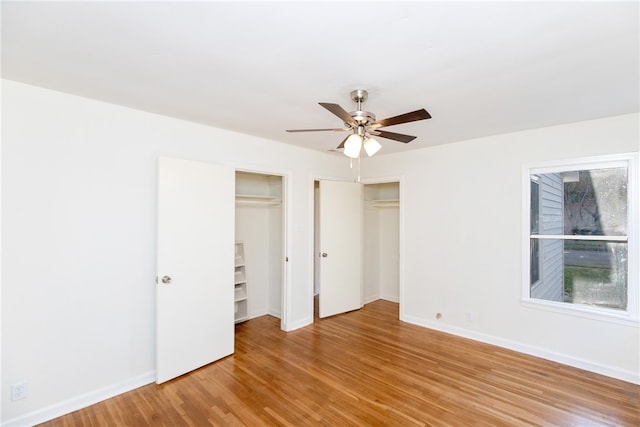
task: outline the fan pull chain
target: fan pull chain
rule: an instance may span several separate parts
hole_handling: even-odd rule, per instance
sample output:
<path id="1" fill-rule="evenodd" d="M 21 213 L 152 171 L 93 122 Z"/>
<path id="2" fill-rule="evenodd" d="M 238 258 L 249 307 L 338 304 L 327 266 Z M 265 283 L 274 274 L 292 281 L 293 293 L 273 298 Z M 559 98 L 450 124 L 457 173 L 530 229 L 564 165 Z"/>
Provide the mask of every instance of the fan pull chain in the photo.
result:
<path id="1" fill-rule="evenodd" d="M 350 157 L 350 167 L 353 171 L 354 178 L 353 179 L 354 182 L 360 182 L 360 159 L 358 156 L 357 160 L 357 164 L 355 169 L 354 166 L 354 159 Z"/>
<path id="2" fill-rule="evenodd" d="M 359 183 L 361 178 L 360 173 L 360 157 L 358 157 L 356 167 L 354 171 L 354 182 Z M 354 159 L 350 157 L 350 168 L 354 170 L 354 163 L 353 165 Z"/>

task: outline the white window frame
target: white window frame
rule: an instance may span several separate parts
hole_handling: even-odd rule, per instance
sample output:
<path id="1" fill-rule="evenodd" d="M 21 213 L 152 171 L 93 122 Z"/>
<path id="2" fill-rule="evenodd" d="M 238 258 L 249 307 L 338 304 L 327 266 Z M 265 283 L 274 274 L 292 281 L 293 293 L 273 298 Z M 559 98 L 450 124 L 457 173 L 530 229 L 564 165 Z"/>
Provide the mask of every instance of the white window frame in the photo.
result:
<path id="1" fill-rule="evenodd" d="M 558 161 L 530 163 L 523 165 L 522 182 L 523 195 L 522 200 L 523 212 L 522 225 L 522 304 L 526 307 L 544 310 L 569 315 L 635 326 L 640 326 L 640 294 L 639 273 L 640 253 L 638 247 L 638 226 L 639 221 L 638 212 L 638 153 L 626 153 L 622 154 L 580 158 Z M 627 242 L 628 264 L 628 304 L 626 310 L 620 310 L 530 298 L 530 196 L 531 176 L 538 174 L 607 168 L 624 167 L 628 168 L 628 181 L 627 194 L 628 200 L 627 239 L 619 239 Z M 598 236 L 571 236 L 572 239 L 580 239 L 597 240 Z M 606 240 L 615 240 L 619 238 L 608 236 Z M 563 238 L 561 235 L 553 238 Z"/>

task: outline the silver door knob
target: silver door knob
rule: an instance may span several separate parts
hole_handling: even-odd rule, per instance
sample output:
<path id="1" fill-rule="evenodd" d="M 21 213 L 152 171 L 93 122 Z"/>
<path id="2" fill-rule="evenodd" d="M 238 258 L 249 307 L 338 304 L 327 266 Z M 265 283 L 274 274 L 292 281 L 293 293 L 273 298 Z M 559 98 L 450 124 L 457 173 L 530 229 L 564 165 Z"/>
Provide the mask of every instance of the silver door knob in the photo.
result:
<path id="1" fill-rule="evenodd" d="M 162 283 L 166 284 L 170 284 L 172 280 L 170 276 L 163 276 L 161 280 L 162 282 Z"/>
<path id="2" fill-rule="evenodd" d="M 321 257 L 325 258 L 328 257 L 328 254 L 323 252 L 321 255 Z"/>

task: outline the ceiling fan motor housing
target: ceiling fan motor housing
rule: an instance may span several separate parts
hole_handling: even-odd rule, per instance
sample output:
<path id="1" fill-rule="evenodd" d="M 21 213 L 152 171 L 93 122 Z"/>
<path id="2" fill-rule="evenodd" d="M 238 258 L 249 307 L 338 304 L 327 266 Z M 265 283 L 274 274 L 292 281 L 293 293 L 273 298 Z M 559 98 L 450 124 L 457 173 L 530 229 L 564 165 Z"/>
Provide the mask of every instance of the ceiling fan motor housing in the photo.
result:
<path id="1" fill-rule="evenodd" d="M 358 89 L 351 92 L 351 99 L 358 104 L 357 105 L 358 110 L 350 112 L 349 115 L 360 125 L 367 125 L 375 121 L 376 119 L 374 114 L 366 111 L 362 111 L 362 103 L 366 100 L 368 96 L 368 92 L 362 89 Z M 349 127 L 353 127 L 347 123 L 344 124 Z"/>
<path id="2" fill-rule="evenodd" d="M 375 121 L 377 119 L 373 113 L 359 110 L 357 111 L 353 111 L 348 114 L 360 125 L 367 125 Z M 351 125 L 347 123 L 344 125 L 351 127 Z"/>

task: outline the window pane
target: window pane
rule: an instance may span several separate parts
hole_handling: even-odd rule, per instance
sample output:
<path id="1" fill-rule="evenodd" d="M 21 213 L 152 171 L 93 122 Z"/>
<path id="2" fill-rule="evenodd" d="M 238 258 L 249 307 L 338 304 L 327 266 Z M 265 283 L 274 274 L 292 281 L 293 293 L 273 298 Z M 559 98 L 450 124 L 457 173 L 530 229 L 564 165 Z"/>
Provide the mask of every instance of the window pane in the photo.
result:
<path id="1" fill-rule="evenodd" d="M 565 183 L 565 234 L 598 235 L 627 235 L 627 168 L 610 168 L 579 171 L 577 181 Z"/>
<path id="2" fill-rule="evenodd" d="M 535 245 L 531 245 L 531 249 L 537 249 L 537 265 L 531 267 L 536 268 L 538 276 L 538 280 L 531 283 L 530 290 L 530 297 L 549 301 L 564 302 L 564 296 L 563 272 L 564 266 L 564 240 L 558 239 L 530 239 L 538 243 Z"/>
<path id="3" fill-rule="evenodd" d="M 539 213 L 540 215 L 539 204 L 540 200 L 539 195 L 539 184 L 537 180 L 532 177 L 530 189 L 530 207 L 531 211 L 530 218 L 530 234 L 539 234 Z"/>
<path id="4" fill-rule="evenodd" d="M 539 226 L 539 233 L 549 235 L 604 235 L 623 236 L 627 235 L 627 168 L 608 168 L 555 173 L 537 174 L 540 194 L 540 206 L 531 210 L 532 224 L 536 222 Z"/>
<path id="5" fill-rule="evenodd" d="M 530 239 L 530 284 L 532 285 L 540 280 L 540 273 L 539 254 L 540 240 L 536 239 Z"/>
<path id="6" fill-rule="evenodd" d="M 564 189 L 561 173 L 548 173 L 546 174 L 538 174 L 536 183 L 531 185 L 531 214 L 532 234 L 561 235 L 564 233 L 563 227 L 564 219 Z"/>
<path id="7" fill-rule="evenodd" d="M 565 245 L 564 263 L 565 267 L 565 301 L 577 304 L 583 304 L 625 310 L 627 306 L 627 243 L 622 243 L 566 240 Z"/>

